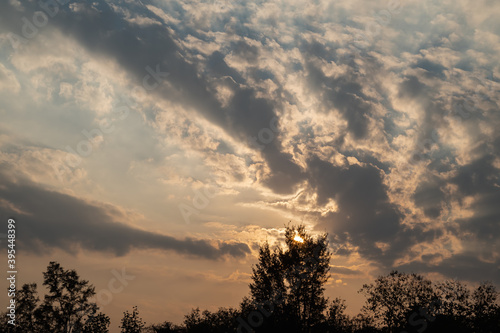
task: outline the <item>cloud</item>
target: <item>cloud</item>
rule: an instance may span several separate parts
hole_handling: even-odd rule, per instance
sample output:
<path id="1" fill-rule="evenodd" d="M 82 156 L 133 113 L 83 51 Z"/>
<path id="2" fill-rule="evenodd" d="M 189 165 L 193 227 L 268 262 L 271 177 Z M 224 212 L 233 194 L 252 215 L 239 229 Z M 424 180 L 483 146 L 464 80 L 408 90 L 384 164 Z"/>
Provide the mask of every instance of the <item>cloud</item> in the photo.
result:
<path id="1" fill-rule="evenodd" d="M 0 173 L 0 197 L 9 198 L 0 205 L 0 216 L 11 217 L 12 211 L 17 212 L 15 216 L 19 246 L 25 251 L 36 253 L 44 252 L 57 248 L 74 253 L 83 250 L 109 252 L 117 256 L 123 256 L 135 249 L 152 249 L 170 251 L 185 255 L 213 260 L 221 259 L 225 256 L 240 258 L 245 257 L 250 251 L 247 244 L 235 242 L 211 241 L 191 238 L 179 239 L 170 236 L 141 229 L 125 223 L 128 218 L 127 213 L 117 207 L 107 204 L 92 202 L 69 195 L 46 189 L 30 181 L 23 179 L 8 179 L 3 169 Z M 4 163 L 1 169 L 6 168 Z"/>
<path id="2" fill-rule="evenodd" d="M 487 262 L 482 260 L 478 260 L 477 253 L 465 252 L 443 260 L 437 265 L 432 265 L 427 262 L 414 262 L 402 265 L 398 267 L 399 270 L 409 272 L 437 272 L 448 278 L 463 279 L 469 281 L 490 281 L 497 284 L 500 284 L 500 265 Z"/>
<path id="3" fill-rule="evenodd" d="M 365 166 L 351 165 L 345 167 L 333 165 L 316 157 L 308 160 L 308 169 L 310 173 L 309 182 L 312 188 L 317 194 L 317 205 L 323 205 L 331 198 L 338 207 L 336 211 L 329 213 L 323 218 L 320 226 L 327 227 L 327 230 L 331 230 L 334 242 L 350 242 L 359 247 L 360 254 L 371 259 L 383 262 L 387 265 L 391 265 L 396 256 L 392 249 L 385 253 L 375 245 L 379 242 L 388 243 L 396 247 L 395 239 L 405 230 L 402 224 L 403 214 L 399 211 L 397 206 L 390 202 L 387 193 L 387 189 L 382 180 L 381 171 L 370 165 Z"/>
<path id="4" fill-rule="evenodd" d="M 499 135 L 500 75 L 497 54 L 500 46 L 498 16 L 500 8 L 484 1 L 476 7 L 461 1 L 446 5 L 432 1 L 407 1 L 383 23 L 376 14 L 388 6 L 358 1 L 277 2 L 270 0 L 255 7 L 243 2 L 225 2 L 223 8 L 214 8 L 213 3 L 185 1 L 136 1 L 70 2 L 51 19 L 28 48 L 12 51 L 0 69 L 0 92 L 22 94 L 31 104 L 4 99 L 8 123 L 19 124 L 14 111 L 37 109 L 41 104 L 52 111 L 24 113 L 34 124 L 26 126 L 25 135 L 37 135 L 37 126 L 43 128 L 44 151 L 57 150 L 62 161 L 61 142 L 78 142 L 82 127 L 90 127 L 111 109 L 114 95 L 143 85 L 146 74 L 154 84 L 150 71 L 169 72 L 161 85 L 136 100 L 139 105 L 127 121 L 116 127 L 122 141 L 105 138 L 102 147 L 108 145 L 114 149 L 100 165 L 98 155 L 87 158 L 73 178 L 101 185 L 98 174 L 115 175 L 116 187 L 126 173 L 140 180 L 134 186 L 154 183 L 156 197 L 168 187 L 170 196 L 189 197 L 182 185 L 206 182 L 235 197 L 224 201 L 246 206 L 244 223 L 238 219 L 236 209 L 213 200 L 197 221 L 272 225 L 279 222 L 250 220 L 255 216 L 278 216 L 284 219 L 301 219 L 329 233 L 337 255 L 362 260 L 387 270 L 395 266 L 478 278 L 465 272 L 477 257 L 482 269 L 494 272 L 498 264 L 498 248 L 500 139 Z M 4 209 L 15 207 L 41 236 L 31 235 L 43 248 L 49 244 L 72 251 L 72 244 L 122 255 L 134 248 L 156 248 L 212 258 L 225 255 L 240 257 L 249 252 L 244 243 L 213 243 L 190 239 L 182 240 L 132 227 L 112 208 L 72 196 L 36 184 L 38 174 L 34 170 L 29 181 L 7 181 L 6 186 L 18 195 L 12 201 L 8 192 L 2 192 Z M 53 229 L 60 226 L 65 236 L 55 237 L 43 232 L 28 213 L 36 207 L 34 197 L 20 195 L 32 190 L 47 197 L 44 206 L 54 207 L 58 201 L 80 213 L 76 234 L 53 213 L 38 208 L 38 218 Z M 0 3 L 2 29 L 21 35 L 22 17 L 32 18 L 39 5 L 33 2 L 15 6 L 12 1 Z M 89 241 L 91 228 L 99 228 L 107 237 L 116 230 L 122 239 Z M 356 42 L 369 23 L 379 25 L 363 48 Z M 267 208 L 277 215 L 250 214 Z M 65 220 L 70 220 L 70 212 L 62 208 Z M 84 58 L 96 58 L 95 62 L 82 64 Z M 60 43 L 58 35 L 64 34 L 67 42 Z M 10 42 L 2 33 L 2 46 Z M 120 160 L 109 157 L 114 154 L 123 156 Z M 453 269 L 463 259 L 462 269 Z M 43 150 L 33 149 L 33 157 Z M 92 220 L 106 221 L 97 226 Z M 102 75 L 108 63 L 111 69 Z"/>
<path id="5" fill-rule="evenodd" d="M 331 271 L 336 274 L 351 275 L 358 275 L 362 273 L 360 270 L 341 266 L 331 266 Z"/>
<path id="6" fill-rule="evenodd" d="M 331 112 L 337 109 L 347 122 L 347 127 L 349 131 L 355 138 L 360 139 L 366 137 L 369 123 L 369 117 L 372 112 L 371 106 L 362 90 L 362 86 L 356 82 L 355 76 L 348 74 L 344 76 L 332 77 L 327 77 L 323 72 L 312 63 L 308 61 L 306 69 L 311 87 L 311 91 L 320 95 L 320 99 L 323 100 L 323 106 L 327 112 Z"/>
<path id="7" fill-rule="evenodd" d="M 202 61 L 210 77 L 198 71 L 197 64 L 193 64 L 189 55 L 189 50 L 183 49 L 173 33 L 165 27 L 157 25 L 139 26 L 127 22 L 124 17 L 104 3 L 99 3 L 98 8 L 93 5 L 81 4 L 86 9 L 71 13 L 65 11 L 54 17 L 53 24 L 63 31 L 70 34 L 90 51 L 96 54 L 112 57 L 141 83 L 148 73 L 146 67 L 157 68 L 162 72 L 168 72 L 169 76 L 164 79 L 171 84 L 152 92 L 157 96 L 166 100 L 173 100 L 191 107 L 212 122 L 230 134 L 237 140 L 249 145 L 252 137 L 256 137 L 262 129 L 268 128 L 271 121 L 277 117 L 276 109 L 278 104 L 271 100 L 259 97 L 255 89 L 247 85 L 237 72 L 227 66 L 222 54 L 217 51 Z M 270 171 L 264 179 L 265 183 L 277 192 L 291 192 L 295 184 L 303 179 L 300 169 L 289 155 L 280 151 L 280 138 L 275 138 L 271 145 L 266 145 L 261 153 L 268 163 Z M 212 83 L 215 78 L 230 77 L 241 85 L 233 87 L 232 95 L 227 106 L 223 106 L 214 93 Z M 148 10 L 144 8 L 137 8 L 138 11 Z M 116 25 L 123 28 L 118 30 Z"/>
<path id="8" fill-rule="evenodd" d="M 450 180 L 459 187 L 455 199 L 459 201 L 463 198 L 472 196 L 474 199 L 470 208 L 474 212 L 472 216 L 468 218 L 462 218 L 457 220 L 463 233 L 471 233 L 477 237 L 482 241 L 491 241 L 489 252 L 494 256 L 496 261 L 500 264 L 500 243 L 495 236 L 500 226 L 500 208 L 498 204 L 500 197 L 500 168 L 494 164 L 500 156 L 486 155 L 481 158 L 459 168 L 457 175 Z"/>
<path id="9" fill-rule="evenodd" d="M 0 64 L 0 92 L 5 91 L 14 93 L 18 93 L 20 89 L 20 85 L 19 83 L 12 72 L 7 69 L 3 64 Z"/>
<path id="10" fill-rule="evenodd" d="M 444 194 L 440 187 L 440 182 L 429 182 L 427 183 L 420 183 L 413 195 L 413 198 L 416 205 L 424 210 L 424 214 L 428 217 L 433 218 L 437 218 L 440 216 L 442 209 L 441 205 L 444 199 Z"/>

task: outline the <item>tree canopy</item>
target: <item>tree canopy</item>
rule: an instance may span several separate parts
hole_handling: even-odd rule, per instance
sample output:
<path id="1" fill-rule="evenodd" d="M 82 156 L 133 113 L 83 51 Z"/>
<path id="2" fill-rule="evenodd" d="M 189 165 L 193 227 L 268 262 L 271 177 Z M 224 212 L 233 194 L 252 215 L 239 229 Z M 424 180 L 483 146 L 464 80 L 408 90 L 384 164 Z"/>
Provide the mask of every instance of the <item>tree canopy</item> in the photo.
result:
<path id="1" fill-rule="evenodd" d="M 43 273 L 44 280 L 43 285 L 47 287 L 48 291 L 41 303 L 37 293 L 37 284 L 24 284 L 16 293 L 16 325 L 12 326 L 6 321 L 1 322 L 0 327 L 2 332 L 23 333 L 36 333 L 41 332 L 64 333 L 107 333 L 110 322 L 109 317 L 98 312 L 98 306 L 90 300 L 95 294 L 94 287 L 86 280 L 81 279 L 75 270 L 65 270 L 58 262 L 50 262 L 47 271 Z"/>
<path id="2" fill-rule="evenodd" d="M 281 332 L 334 333 L 437 333 L 448 332 L 479 333 L 500 332 L 500 315 L 499 294 L 492 282 L 484 282 L 473 288 L 459 280 L 447 280 L 434 282 L 419 274 L 394 271 L 376 278 L 374 282 L 363 285 L 359 292 L 367 298 L 360 314 L 353 317 L 346 314 L 346 301 L 339 298 L 331 300 L 325 297 L 325 285 L 329 278 L 331 254 L 328 248 L 328 234 L 312 236 L 303 225 L 286 227 L 282 243 L 272 246 L 266 241 L 259 248 L 257 263 L 253 266 L 249 293 L 241 302 L 239 308 L 220 308 L 216 311 L 201 310 L 196 308 L 186 315 L 181 325 L 176 325 L 168 321 L 158 324 L 146 324 L 139 315 L 137 306 L 124 312 L 119 326 L 122 333 L 277 333 Z M 98 310 L 97 304 L 91 301 L 96 291 L 89 281 L 81 279 L 75 270 L 65 270 L 58 262 L 50 262 L 42 277 L 47 291 L 42 300 L 38 297 L 37 285 L 33 283 L 24 285 L 16 291 L 16 326 L 9 325 L 4 311 L 0 324 L 0 332 L 25 333 L 107 333 L 110 325 L 110 318 Z"/>
<path id="3" fill-rule="evenodd" d="M 260 247 L 258 262 L 252 270 L 252 282 L 250 286 L 250 302 L 246 305 L 247 323 L 255 329 L 275 329 L 279 327 L 290 326 L 299 332 L 307 330 L 320 324 L 325 319 L 324 312 L 327 306 L 327 300 L 324 296 L 324 284 L 328 281 L 329 263 L 331 255 L 328 249 L 328 243 L 326 233 L 315 238 L 308 234 L 303 225 L 285 228 L 285 247 L 278 246 L 272 250 L 267 242 Z M 262 316 L 269 317 L 264 325 L 260 325 L 251 318 L 253 309 L 259 309 Z"/>

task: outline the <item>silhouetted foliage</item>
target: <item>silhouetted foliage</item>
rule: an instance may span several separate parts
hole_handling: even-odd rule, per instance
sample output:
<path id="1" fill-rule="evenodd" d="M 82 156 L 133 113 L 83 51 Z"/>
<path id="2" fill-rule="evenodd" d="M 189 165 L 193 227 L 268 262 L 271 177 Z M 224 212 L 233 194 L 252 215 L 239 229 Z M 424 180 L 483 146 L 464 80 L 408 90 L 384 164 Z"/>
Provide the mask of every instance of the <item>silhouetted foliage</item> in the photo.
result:
<path id="1" fill-rule="evenodd" d="M 145 331 L 149 333 L 170 333 L 181 332 L 185 332 L 185 330 L 181 326 L 173 324 L 172 322 L 166 321 L 160 324 L 154 324 L 149 326 Z"/>
<path id="2" fill-rule="evenodd" d="M 296 227 L 287 227 L 285 233 L 285 242 L 288 248 L 281 252 L 281 261 L 285 271 L 285 281 L 287 285 L 287 304 L 292 312 L 297 314 L 298 320 L 298 326 L 302 330 L 306 331 L 325 320 L 324 312 L 327 306 L 327 300 L 324 296 L 324 286 L 329 277 L 329 264 L 331 255 L 328 249 L 327 233 L 315 239 L 306 232 L 304 225 Z M 294 236 L 299 236 L 304 242 L 296 241 Z"/>
<path id="3" fill-rule="evenodd" d="M 211 312 L 207 310 L 201 312 L 199 308 L 196 308 L 189 314 L 185 316 L 184 324 L 187 332 L 199 333 L 203 332 L 212 333 L 217 333 L 236 332 L 237 326 L 236 318 L 239 313 L 236 309 L 230 308 L 221 308 L 216 312 Z"/>
<path id="4" fill-rule="evenodd" d="M 75 327 L 82 327 L 85 319 L 89 315 L 97 312 L 97 304 L 90 302 L 90 298 L 95 295 L 95 289 L 85 280 L 81 280 L 75 270 L 64 270 L 59 263 L 54 262 L 50 262 L 46 272 L 43 273 L 44 279 L 43 285 L 48 286 L 49 292 L 45 296 L 43 304 L 36 311 L 36 316 L 43 319 L 44 328 L 48 331 L 55 332 L 73 332 Z"/>
<path id="5" fill-rule="evenodd" d="M 0 332 L 23 333 L 36 333 L 40 332 L 63 333 L 107 333 L 110 322 L 109 317 L 101 313 L 97 313 L 98 308 L 96 304 L 90 301 L 91 297 L 95 295 L 94 288 L 88 281 L 80 279 L 75 270 L 65 270 L 58 262 L 50 262 L 47 271 L 43 273 L 44 279 L 43 285 L 49 289 L 42 303 L 37 295 L 37 284 L 24 284 L 16 293 L 16 308 L 15 327 L 7 322 L 9 318 L 4 315 L 0 327 Z"/>
<path id="6" fill-rule="evenodd" d="M 132 312 L 126 311 L 125 311 L 122 320 L 121 318 L 121 323 L 120 327 L 121 329 L 121 333 L 141 333 L 145 326 L 145 322 L 143 322 L 141 317 L 139 317 L 139 312 L 137 308 L 137 306 L 133 306 Z"/>
<path id="7" fill-rule="evenodd" d="M 296 290 L 291 289 L 295 283 L 300 284 L 287 269 L 293 272 L 295 267 L 300 267 L 297 271 L 301 273 L 307 270 L 303 260 L 295 260 L 285 261 L 287 251 L 279 248 L 272 251 L 266 242 L 259 250 L 259 262 L 253 269 L 252 283 L 250 285 L 250 297 L 244 297 L 240 306 L 242 311 L 219 311 L 222 315 L 196 309 L 186 316 L 183 327 L 169 327 L 165 332 L 189 333 L 194 332 L 235 332 L 239 333 L 256 332 L 278 332 L 379 333 L 441 333 L 445 332 L 464 333 L 489 333 L 500 332 L 500 307 L 498 303 L 498 293 L 491 283 L 482 283 L 472 291 L 464 283 L 454 280 L 445 281 L 434 284 L 429 280 L 418 274 L 410 274 L 394 271 L 385 276 L 379 276 L 372 284 L 365 284 L 359 292 L 368 297 L 361 313 L 354 317 L 350 317 L 345 313 L 346 307 L 344 300 L 337 298 L 328 303 L 323 309 L 321 319 L 310 325 L 295 307 Z M 273 285 L 282 292 L 283 296 L 273 289 Z M 303 243 L 289 244 L 293 247 L 308 243 Z M 287 235 L 288 239 L 295 235 L 295 231 Z M 308 277 L 314 268 L 302 276 Z M 329 258 L 328 253 L 324 252 L 324 258 Z M 299 233 L 305 241 L 307 236 Z M 301 257 L 295 253 L 291 256 Z"/>
<path id="8" fill-rule="evenodd" d="M 110 318 L 102 313 L 98 314 L 91 314 L 81 328 L 77 328 L 74 332 L 89 333 L 93 333 L 97 332 L 102 333 L 108 333 L 108 328 L 110 324 Z"/>
<path id="9" fill-rule="evenodd" d="M 326 234 L 313 238 L 306 231 L 304 225 L 295 227 L 287 227 L 285 231 L 285 248 L 277 247 L 272 250 L 267 242 L 260 247 L 258 262 L 253 268 L 252 281 L 250 285 L 250 298 L 244 298 L 241 304 L 241 316 L 237 319 L 239 330 L 262 332 L 291 331 L 306 332 L 313 328 L 320 330 L 325 324 L 325 312 L 327 305 L 327 300 L 324 296 L 324 284 L 328 281 L 329 261 L 331 255 L 328 251 L 328 243 Z"/>
<path id="10" fill-rule="evenodd" d="M 265 302 L 271 299 L 277 299 L 286 294 L 285 279 L 285 274 L 283 265 L 280 259 L 281 254 L 279 249 L 271 250 L 269 244 L 266 242 L 259 250 L 259 260 L 255 267 L 252 268 L 253 273 L 252 278 L 253 282 L 249 285 L 251 298 L 252 301 L 257 304 Z"/>
<path id="11" fill-rule="evenodd" d="M 363 311 L 373 318 L 376 326 L 386 329 L 390 332 L 394 332 L 400 330 L 406 326 L 409 318 L 413 312 L 423 309 L 434 309 L 431 305 L 438 300 L 431 281 L 426 279 L 422 276 L 415 274 L 408 274 L 392 271 L 388 276 L 381 276 L 372 284 L 365 284 L 359 292 L 363 293 L 367 298 Z"/>
<path id="12" fill-rule="evenodd" d="M 258 262 L 252 269 L 252 281 L 249 286 L 250 294 L 242 299 L 239 309 L 221 308 L 214 312 L 197 308 L 186 315 L 182 326 L 167 321 L 147 326 L 140 317 L 137 307 L 125 312 L 120 325 L 121 333 L 278 333 L 282 332 L 333 333 L 492 333 L 500 332 L 500 315 L 499 294 L 493 284 L 485 282 L 472 289 L 461 281 L 449 280 L 434 283 L 420 275 L 393 271 L 385 276 L 379 276 L 373 283 L 363 285 L 359 292 L 366 296 L 366 303 L 359 314 L 353 317 L 347 316 L 345 300 L 337 298 L 329 302 L 324 295 L 324 286 L 328 279 L 330 255 L 326 233 L 315 238 L 306 233 L 304 226 L 285 228 L 285 247 L 271 248 L 267 242 L 260 247 Z M 106 333 L 110 324 L 109 316 L 98 312 L 98 306 L 90 300 L 95 295 L 94 288 L 88 281 L 82 280 L 74 270 L 65 270 L 57 262 L 51 262 L 43 275 L 48 291 L 41 303 L 38 296 L 36 284 L 26 284 L 16 291 L 16 327 L 8 324 L 9 318 L 5 312 L 1 314 L 0 333 Z"/>
<path id="13" fill-rule="evenodd" d="M 35 314 L 35 310 L 39 302 L 39 298 L 36 291 L 37 285 L 34 283 L 30 284 L 24 284 L 21 289 L 17 291 L 16 296 L 17 307 L 16 312 L 16 322 L 18 327 L 23 329 L 28 332 L 33 332 L 37 329 Z"/>
<path id="14" fill-rule="evenodd" d="M 353 329 L 353 325 L 351 320 L 345 312 L 346 308 L 345 301 L 339 298 L 335 298 L 328 307 L 326 319 L 326 325 L 331 333 L 338 333 L 351 332 Z"/>
<path id="15" fill-rule="evenodd" d="M 497 302 L 499 294 L 495 287 L 490 283 L 483 282 L 476 288 L 472 294 L 472 317 L 473 329 L 477 331 L 490 332 L 500 332 L 500 307 Z"/>
<path id="16" fill-rule="evenodd" d="M 436 314 L 436 323 L 432 325 L 437 330 L 439 325 L 451 328 L 456 332 L 463 332 L 471 329 L 472 302 L 471 293 L 468 287 L 460 281 L 454 280 L 447 280 L 436 284 L 436 291 L 439 297 L 440 305 Z"/>

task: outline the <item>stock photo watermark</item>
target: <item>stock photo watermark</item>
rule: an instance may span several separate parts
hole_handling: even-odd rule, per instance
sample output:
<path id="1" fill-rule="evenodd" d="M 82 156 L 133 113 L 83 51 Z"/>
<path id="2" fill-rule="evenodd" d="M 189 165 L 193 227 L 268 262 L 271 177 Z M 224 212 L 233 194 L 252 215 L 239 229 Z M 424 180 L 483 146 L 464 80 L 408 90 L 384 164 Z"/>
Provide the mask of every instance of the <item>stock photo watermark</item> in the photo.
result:
<path id="1" fill-rule="evenodd" d="M 178 206 L 184 221 L 187 225 L 191 223 L 190 216 L 194 214 L 199 214 L 201 210 L 205 209 L 210 204 L 210 199 L 215 198 L 216 192 L 210 191 L 208 187 L 203 188 L 203 192 L 199 189 L 193 189 L 194 195 L 191 202 L 191 205 L 184 203 L 180 203 Z"/>
<path id="2" fill-rule="evenodd" d="M 439 306 L 441 301 L 434 299 L 428 307 L 419 307 L 419 309 L 411 314 L 408 318 L 408 322 L 411 326 L 415 328 L 418 326 L 421 326 L 417 330 L 418 333 L 423 333 L 427 329 L 428 325 L 436 320 L 436 317 L 432 315 Z M 405 330 L 399 333 L 410 333 Z"/>
<path id="3" fill-rule="evenodd" d="M 237 319 L 238 325 L 236 333 L 250 333 L 254 332 L 254 328 L 258 328 L 264 323 L 265 319 L 270 317 L 273 313 L 276 306 L 283 304 L 286 300 L 281 292 L 274 296 L 270 299 L 256 305 L 256 309 L 250 312 L 245 320 L 239 315 Z M 292 269 L 287 269 L 284 276 L 291 276 L 297 278 L 296 283 L 291 288 L 291 294 L 294 294 L 298 290 L 309 271 L 319 259 L 321 247 L 319 245 L 314 248 L 312 256 L 307 257 L 304 259 L 305 270 L 299 271 L 299 267 L 295 267 Z M 305 265 L 307 263 L 312 263 L 313 265 Z"/>
<path id="4" fill-rule="evenodd" d="M 110 273 L 114 276 L 108 281 L 107 288 L 102 289 L 97 292 L 94 298 L 101 309 L 105 306 L 111 303 L 115 295 L 123 292 L 125 288 L 129 285 L 129 281 L 133 281 L 136 277 L 135 275 L 127 274 L 126 272 L 126 268 L 122 267 L 121 271 L 114 269 Z"/>
<path id="5" fill-rule="evenodd" d="M 8 324 L 15 325 L 16 313 L 16 281 L 17 277 L 16 258 L 16 221 L 13 219 L 8 219 L 7 224 L 8 231 L 7 236 L 8 240 L 7 241 L 7 265 L 8 269 L 6 273 L 7 273 L 7 280 L 9 284 L 8 291 L 7 295 L 9 299 L 9 305 L 7 306 L 7 310 Z"/>
<path id="6" fill-rule="evenodd" d="M 261 151 L 266 147 L 264 146 L 273 142 L 279 132 L 278 125 L 278 117 L 273 117 L 269 123 L 269 127 L 264 127 L 258 131 L 257 136 L 247 136 L 247 140 L 251 147 Z"/>
<path id="7" fill-rule="evenodd" d="M 37 1 L 38 5 L 41 10 L 34 12 L 31 18 L 28 18 L 24 16 L 21 19 L 20 26 L 21 36 L 11 32 L 6 35 L 14 49 L 18 49 L 21 45 L 29 43 L 28 41 L 38 36 L 40 29 L 44 28 L 49 22 L 49 18 L 54 18 L 60 11 L 60 7 L 68 4 L 71 0 L 49 0 L 45 1 Z"/>

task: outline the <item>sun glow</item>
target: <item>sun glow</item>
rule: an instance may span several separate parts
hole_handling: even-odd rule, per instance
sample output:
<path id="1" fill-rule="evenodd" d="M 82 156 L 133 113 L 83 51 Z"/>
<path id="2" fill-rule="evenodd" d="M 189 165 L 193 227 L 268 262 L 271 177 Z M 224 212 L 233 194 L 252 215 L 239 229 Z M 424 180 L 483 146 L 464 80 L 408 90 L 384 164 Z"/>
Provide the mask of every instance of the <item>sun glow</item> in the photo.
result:
<path id="1" fill-rule="evenodd" d="M 302 243 L 304 242 L 304 239 L 297 234 L 296 234 L 294 238 L 295 241 Z"/>

